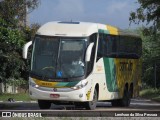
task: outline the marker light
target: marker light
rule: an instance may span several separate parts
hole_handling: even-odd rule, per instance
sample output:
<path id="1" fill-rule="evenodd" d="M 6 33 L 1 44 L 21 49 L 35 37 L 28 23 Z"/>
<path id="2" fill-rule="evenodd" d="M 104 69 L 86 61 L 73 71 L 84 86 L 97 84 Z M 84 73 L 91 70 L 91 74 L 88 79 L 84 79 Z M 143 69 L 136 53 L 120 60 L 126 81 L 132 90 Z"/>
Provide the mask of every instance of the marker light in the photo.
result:
<path id="1" fill-rule="evenodd" d="M 31 86 L 37 88 L 40 86 L 35 83 L 36 82 L 30 81 L 29 84 Z"/>

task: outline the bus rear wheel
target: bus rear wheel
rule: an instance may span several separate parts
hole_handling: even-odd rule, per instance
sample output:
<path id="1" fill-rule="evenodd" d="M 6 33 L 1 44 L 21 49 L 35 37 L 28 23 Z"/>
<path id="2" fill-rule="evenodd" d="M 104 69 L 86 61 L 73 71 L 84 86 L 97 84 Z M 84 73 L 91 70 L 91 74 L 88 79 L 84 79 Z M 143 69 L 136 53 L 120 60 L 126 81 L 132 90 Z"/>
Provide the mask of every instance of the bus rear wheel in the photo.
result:
<path id="1" fill-rule="evenodd" d="M 50 109 L 51 105 L 51 102 L 50 102 L 46 100 L 38 100 L 38 104 L 40 109 Z"/>
<path id="2" fill-rule="evenodd" d="M 96 107 L 98 99 L 97 90 L 95 89 L 94 91 L 93 100 L 88 102 L 86 102 L 85 107 L 87 110 L 94 110 Z"/>
<path id="3" fill-rule="evenodd" d="M 131 99 L 129 98 L 131 97 L 130 93 L 126 88 L 124 91 L 123 98 L 122 98 L 120 103 L 122 104 L 119 104 L 123 107 L 128 107 L 130 104 Z"/>
<path id="4" fill-rule="evenodd" d="M 113 100 L 111 103 L 113 107 L 117 107 L 120 106 L 121 103 L 119 102 L 122 100 Z"/>
<path id="5" fill-rule="evenodd" d="M 130 100 L 131 96 L 130 94 L 131 94 L 126 88 L 124 91 L 123 98 L 122 99 L 114 100 L 111 102 L 113 107 L 127 107 L 131 104 L 130 103 L 131 98 Z"/>

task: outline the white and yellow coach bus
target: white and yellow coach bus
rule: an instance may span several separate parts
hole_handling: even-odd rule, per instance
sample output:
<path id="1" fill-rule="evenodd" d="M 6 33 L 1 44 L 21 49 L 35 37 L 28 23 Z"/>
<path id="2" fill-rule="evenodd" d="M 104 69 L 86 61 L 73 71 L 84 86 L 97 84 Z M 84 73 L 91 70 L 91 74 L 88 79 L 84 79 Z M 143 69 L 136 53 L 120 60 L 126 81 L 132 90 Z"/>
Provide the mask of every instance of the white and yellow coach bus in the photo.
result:
<path id="1" fill-rule="evenodd" d="M 142 45 L 140 37 L 129 32 L 124 31 L 112 26 L 95 23 L 81 22 L 49 22 L 40 27 L 35 36 L 34 40 L 26 43 L 23 49 L 23 57 L 27 59 L 27 52 L 30 45 L 32 46 L 31 70 L 29 77 L 29 94 L 32 99 L 37 99 L 40 109 L 49 109 L 52 103 L 55 104 L 60 104 L 65 103 L 74 104 L 77 106 L 81 106 L 87 109 L 92 110 L 96 108 L 97 101 L 110 101 L 113 106 L 129 106 L 130 102 L 130 98 L 135 97 L 138 95 L 140 85 L 141 81 L 141 49 Z"/>

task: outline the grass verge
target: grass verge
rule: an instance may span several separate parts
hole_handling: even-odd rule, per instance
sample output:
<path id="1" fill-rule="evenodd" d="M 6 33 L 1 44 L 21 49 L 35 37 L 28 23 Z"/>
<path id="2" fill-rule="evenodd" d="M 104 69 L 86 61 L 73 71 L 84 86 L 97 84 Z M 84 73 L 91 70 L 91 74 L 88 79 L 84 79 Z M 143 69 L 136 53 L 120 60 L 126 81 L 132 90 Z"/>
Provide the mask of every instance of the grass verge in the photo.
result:
<path id="1" fill-rule="evenodd" d="M 0 101 L 8 101 L 9 98 L 12 98 L 16 101 L 28 101 L 32 100 L 29 96 L 29 94 L 27 93 L 21 93 L 15 94 L 3 93 L 5 94 L 0 94 Z"/>
<path id="2" fill-rule="evenodd" d="M 140 92 L 140 97 L 154 100 L 155 101 L 160 102 L 160 89 L 156 89 L 150 88 L 149 89 L 145 89 L 141 91 Z"/>

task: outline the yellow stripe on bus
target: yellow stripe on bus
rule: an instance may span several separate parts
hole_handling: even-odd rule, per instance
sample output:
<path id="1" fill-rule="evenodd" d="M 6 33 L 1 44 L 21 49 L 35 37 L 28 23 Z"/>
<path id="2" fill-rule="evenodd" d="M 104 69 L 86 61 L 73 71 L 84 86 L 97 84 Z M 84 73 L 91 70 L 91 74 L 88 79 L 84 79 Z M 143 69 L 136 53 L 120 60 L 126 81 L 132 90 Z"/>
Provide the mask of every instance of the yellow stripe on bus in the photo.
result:
<path id="1" fill-rule="evenodd" d="M 109 29 L 109 33 L 113 35 L 118 35 L 118 29 L 115 27 L 108 25 L 106 25 L 107 29 L 108 31 Z"/>
<path id="2" fill-rule="evenodd" d="M 49 87 L 54 87 L 59 83 L 57 82 L 48 82 L 35 79 L 33 79 L 36 84 L 40 86 Z"/>

